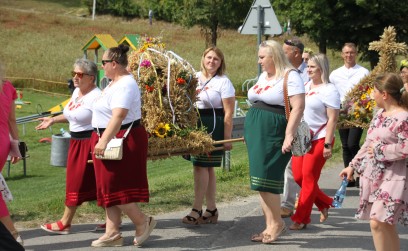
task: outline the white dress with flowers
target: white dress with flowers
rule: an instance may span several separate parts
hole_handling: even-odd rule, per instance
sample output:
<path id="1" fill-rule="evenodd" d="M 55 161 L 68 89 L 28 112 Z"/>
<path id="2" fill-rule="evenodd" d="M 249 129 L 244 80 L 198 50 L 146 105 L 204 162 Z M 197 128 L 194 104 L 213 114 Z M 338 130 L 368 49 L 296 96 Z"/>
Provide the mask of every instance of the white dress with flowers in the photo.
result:
<path id="1" fill-rule="evenodd" d="M 370 124 L 365 142 L 350 164 L 360 175 L 360 203 L 356 214 L 356 218 L 366 220 L 372 219 L 391 224 L 397 224 L 408 225 L 408 191 L 407 174 L 408 166 L 406 160 L 408 156 L 408 112 L 404 111 L 388 116 L 383 116 L 384 109 L 380 109 L 372 120 Z M 372 143 L 374 146 L 374 158 L 368 158 L 367 149 Z"/>

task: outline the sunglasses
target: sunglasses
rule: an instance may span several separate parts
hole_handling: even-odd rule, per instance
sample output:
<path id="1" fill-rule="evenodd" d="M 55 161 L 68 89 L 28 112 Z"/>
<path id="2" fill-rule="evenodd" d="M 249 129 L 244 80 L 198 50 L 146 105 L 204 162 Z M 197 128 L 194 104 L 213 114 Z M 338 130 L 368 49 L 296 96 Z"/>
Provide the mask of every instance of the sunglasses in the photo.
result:
<path id="1" fill-rule="evenodd" d="M 84 75 L 92 76 L 94 76 L 86 73 L 77 72 L 73 71 L 71 73 L 72 77 L 78 76 L 78 78 L 82 79 Z"/>
<path id="2" fill-rule="evenodd" d="M 105 66 L 106 63 L 114 62 L 116 60 L 103 60 L 101 61 L 103 66 Z"/>
<path id="3" fill-rule="evenodd" d="M 284 39 L 284 43 L 287 45 L 292 46 L 297 48 L 301 51 L 304 51 L 304 47 L 302 43 L 297 41 L 294 41 L 286 39 L 285 41 Z"/>
<path id="4" fill-rule="evenodd" d="M 296 44 L 294 43 L 290 40 L 285 39 L 284 42 L 285 44 L 291 46 L 295 46 L 296 48 Z"/>

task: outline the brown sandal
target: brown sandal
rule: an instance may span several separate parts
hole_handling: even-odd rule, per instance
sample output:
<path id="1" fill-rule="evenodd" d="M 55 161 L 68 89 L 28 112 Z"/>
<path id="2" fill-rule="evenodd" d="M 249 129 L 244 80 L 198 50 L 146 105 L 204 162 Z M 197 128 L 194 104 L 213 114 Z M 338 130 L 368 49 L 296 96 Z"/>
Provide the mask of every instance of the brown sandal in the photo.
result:
<path id="1" fill-rule="evenodd" d="M 206 209 L 206 213 L 207 212 L 211 215 L 209 216 L 204 216 L 206 215 L 201 216 L 198 220 L 200 224 L 210 224 L 208 223 L 216 224 L 218 221 L 218 212 L 216 207 L 214 210 L 212 210 Z"/>
<path id="2" fill-rule="evenodd" d="M 194 217 L 190 215 L 186 215 L 182 220 L 183 223 L 193 225 L 198 225 L 199 223 L 199 219 L 201 218 L 202 214 L 202 210 L 198 210 L 193 208 L 193 209 L 190 211 L 195 212 L 198 214 L 198 217 Z"/>
<path id="3" fill-rule="evenodd" d="M 284 222 L 282 225 L 282 226 L 274 236 L 273 236 L 269 234 L 264 234 L 262 241 L 263 244 L 271 244 L 275 242 L 280 236 L 286 232 L 286 226 Z"/>

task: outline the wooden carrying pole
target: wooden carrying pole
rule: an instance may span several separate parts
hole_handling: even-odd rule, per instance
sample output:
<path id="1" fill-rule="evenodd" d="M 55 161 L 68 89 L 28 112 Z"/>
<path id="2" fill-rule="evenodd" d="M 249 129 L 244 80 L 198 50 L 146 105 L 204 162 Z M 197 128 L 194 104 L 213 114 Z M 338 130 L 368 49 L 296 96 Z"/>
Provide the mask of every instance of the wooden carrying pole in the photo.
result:
<path id="1" fill-rule="evenodd" d="M 214 141 L 213 144 L 214 145 L 228 143 L 232 143 L 237 142 L 244 141 L 244 139 L 242 136 L 241 138 L 237 138 L 224 140 Z"/>
<path id="2" fill-rule="evenodd" d="M 214 145 L 222 144 L 227 143 L 231 143 L 244 141 L 244 140 L 243 136 L 242 138 L 237 138 L 224 140 L 214 141 L 213 144 Z M 163 156 L 167 156 L 166 157 L 170 155 L 174 156 L 188 154 L 187 152 L 181 151 L 180 152 L 168 153 L 164 153 Z M 218 146 L 220 147 L 216 147 L 211 151 L 224 150 L 224 147 L 222 146 Z M 151 157 L 154 159 L 156 159 L 160 158 L 161 155 L 152 156 L 149 156 L 148 154 L 148 159 Z M 89 160 L 86 162 L 90 163 L 93 163 L 93 160 Z"/>

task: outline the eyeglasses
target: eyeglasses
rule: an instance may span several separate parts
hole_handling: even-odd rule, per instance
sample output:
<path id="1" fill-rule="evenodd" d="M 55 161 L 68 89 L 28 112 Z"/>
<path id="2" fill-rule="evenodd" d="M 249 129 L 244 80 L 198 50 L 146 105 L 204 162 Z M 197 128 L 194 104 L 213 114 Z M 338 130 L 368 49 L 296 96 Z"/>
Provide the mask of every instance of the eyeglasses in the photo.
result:
<path id="1" fill-rule="evenodd" d="M 103 60 L 101 61 L 103 66 L 105 66 L 106 63 L 114 62 L 116 60 Z"/>
<path id="2" fill-rule="evenodd" d="M 72 77 L 78 76 L 78 78 L 82 79 L 84 75 L 92 76 L 94 76 L 86 73 L 77 72 L 73 71 L 71 73 Z"/>

